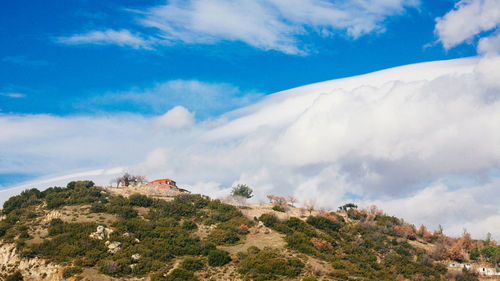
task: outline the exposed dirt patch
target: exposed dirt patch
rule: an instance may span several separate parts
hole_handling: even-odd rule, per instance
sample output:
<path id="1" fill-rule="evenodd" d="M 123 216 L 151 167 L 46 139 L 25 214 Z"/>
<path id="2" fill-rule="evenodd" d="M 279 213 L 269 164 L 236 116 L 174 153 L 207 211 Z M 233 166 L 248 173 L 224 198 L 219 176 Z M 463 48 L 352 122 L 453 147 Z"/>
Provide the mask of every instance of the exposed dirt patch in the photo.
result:
<path id="1" fill-rule="evenodd" d="M 430 243 L 427 243 L 423 241 L 413 240 L 408 240 L 408 243 L 413 246 L 417 248 L 420 248 L 425 250 L 426 252 L 431 253 L 434 251 L 435 247 L 435 245 Z"/>
<path id="2" fill-rule="evenodd" d="M 284 235 L 279 233 L 272 230 L 267 230 L 255 228 L 251 228 L 250 233 L 246 235 L 246 238 L 243 243 L 231 246 L 226 246 L 220 247 L 224 250 L 228 251 L 232 256 L 239 252 L 246 252 L 249 247 L 254 246 L 263 249 L 267 247 L 272 248 L 283 248 L 286 246 L 286 242 L 284 240 Z M 265 232 L 270 231 L 267 233 Z"/>
<path id="3" fill-rule="evenodd" d="M 317 215 L 321 214 L 321 211 L 315 210 L 310 213 L 310 212 L 302 208 L 298 208 L 290 206 L 285 207 L 286 212 L 279 212 L 272 209 L 273 204 L 269 203 L 263 203 L 261 204 L 247 204 L 244 206 L 239 208 L 243 215 L 249 219 L 254 219 L 254 217 L 259 218 L 262 214 L 271 213 L 280 219 L 283 220 L 289 219 L 291 217 L 296 217 L 304 219 L 311 214 L 313 215 Z M 230 204 L 237 206 L 237 204 L 230 202 L 224 202 Z"/>

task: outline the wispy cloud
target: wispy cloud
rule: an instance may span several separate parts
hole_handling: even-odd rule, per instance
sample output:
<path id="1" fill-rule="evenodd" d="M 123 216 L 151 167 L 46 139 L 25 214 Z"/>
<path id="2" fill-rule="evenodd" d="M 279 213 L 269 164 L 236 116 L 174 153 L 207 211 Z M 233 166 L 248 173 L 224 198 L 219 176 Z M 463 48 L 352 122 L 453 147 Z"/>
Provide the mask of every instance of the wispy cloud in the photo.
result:
<path id="1" fill-rule="evenodd" d="M 2 96 L 10 98 L 25 98 L 26 96 L 25 94 L 16 92 L 0 92 L 0 96 Z"/>
<path id="2" fill-rule="evenodd" d="M 498 226 L 500 199 L 496 190 L 500 181 L 500 132 L 498 128 L 500 119 L 500 57 L 487 57 L 482 59 L 464 59 L 407 66 L 365 75 L 310 85 L 267 96 L 255 104 L 226 114 L 215 120 L 193 120 L 193 111 L 178 106 L 165 115 L 145 116 L 134 114 L 119 114 L 96 116 L 0 115 L 0 173 L 27 173 L 68 174 L 77 169 L 107 169 L 120 166 L 131 172 L 145 174 L 151 178 L 171 176 L 188 189 L 210 195 L 219 195 L 236 182 L 247 183 L 255 189 L 257 200 L 270 193 L 293 194 L 303 200 L 316 197 L 320 206 L 335 208 L 348 200 L 366 204 L 375 203 L 395 215 L 401 214 L 413 222 L 428 224 L 431 228 L 440 222 L 450 234 L 459 234 L 463 227 L 478 227 L 477 231 L 469 229 L 478 238 L 488 231 L 500 238 Z M 111 175 L 88 176 L 101 184 L 107 184 Z M 28 184 L 42 188 L 51 183 L 38 184 Z"/>
<path id="3" fill-rule="evenodd" d="M 19 56 L 11 56 L 3 57 L 2 60 L 3 62 L 7 62 L 16 64 L 24 66 L 44 66 L 48 65 L 48 62 L 44 60 L 40 60 L 32 59 L 26 56 L 21 55 Z"/>
<path id="4" fill-rule="evenodd" d="M 500 0 L 461 0 L 456 4 L 454 9 L 450 11 L 442 17 L 436 19 L 435 33 L 446 50 L 465 42 L 473 43 L 475 37 L 481 37 L 485 32 L 497 30 L 500 25 Z M 486 50 L 495 52 L 500 50 L 500 44 L 489 44 L 496 39 L 493 37 L 483 44 L 479 51 L 482 52 Z"/>
<path id="5" fill-rule="evenodd" d="M 136 16 L 135 21 L 139 23 L 141 30 L 150 29 L 148 35 L 152 37 L 156 46 L 179 43 L 188 44 L 213 44 L 223 41 L 240 41 L 259 49 L 268 50 L 274 50 L 288 54 L 307 54 L 306 42 L 301 42 L 306 35 L 314 34 L 324 37 L 335 35 L 345 35 L 354 39 L 373 32 L 383 32 L 385 28 L 384 22 L 388 17 L 404 13 L 406 8 L 419 6 L 419 0 L 400 0 L 388 1 L 384 0 L 335 2 L 323 0 L 231 0 L 189 0 L 185 1 L 171 1 L 164 5 L 160 5 L 141 11 L 134 11 Z M 93 31 L 86 34 L 79 34 L 61 39 L 62 43 L 86 43 L 142 46 L 146 44 L 140 35 L 131 35 L 127 30 L 121 30 L 121 36 L 128 39 L 116 39 L 116 34 L 111 35 L 101 31 Z"/>
<path id="6" fill-rule="evenodd" d="M 70 36 L 64 37 L 60 37 L 56 38 L 56 41 L 63 44 L 74 45 L 90 44 L 105 45 L 116 45 L 124 47 L 130 47 L 136 49 L 151 49 L 151 43 L 137 34 L 133 34 L 128 30 L 124 29 L 118 30 L 108 29 L 101 31 L 92 31 L 85 33 L 79 34 L 75 34 Z"/>

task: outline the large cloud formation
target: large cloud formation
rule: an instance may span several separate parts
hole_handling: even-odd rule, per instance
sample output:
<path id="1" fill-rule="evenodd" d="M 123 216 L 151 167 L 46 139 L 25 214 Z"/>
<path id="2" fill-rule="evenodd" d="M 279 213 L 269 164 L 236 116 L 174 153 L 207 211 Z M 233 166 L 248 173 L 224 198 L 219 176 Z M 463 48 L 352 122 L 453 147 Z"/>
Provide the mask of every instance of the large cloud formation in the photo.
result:
<path id="1" fill-rule="evenodd" d="M 314 84 L 270 95 L 255 104 L 226 113 L 217 119 L 194 122 L 193 115 L 186 108 L 176 107 L 162 116 L 152 118 L 133 115 L 120 115 L 108 117 L 62 117 L 39 115 L 16 116 L 0 115 L 0 147 L 10 149 L 2 149 L 0 170 L 4 173 L 16 172 L 66 174 L 77 168 L 89 168 L 90 172 L 43 182 L 28 184 L 0 193 L 3 200 L 11 193 L 30 186 L 46 187 L 51 184 L 62 184 L 72 178 L 88 177 L 106 185 L 113 175 L 125 169 L 131 172 L 145 174 L 150 178 L 171 176 L 188 189 L 213 196 L 222 196 L 233 183 L 241 182 L 254 187 L 257 201 L 269 193 L 292 194 L 304 201 L 313 198 L 319 206 L 334 209 L 342 203 L 354 201 L 362 205 L 374 203 L 391 214 L 402 216 L 416 224 L 424 223 L 435 229 L 441 223 L 448 234 L 460 234 L 464 226 L 477 238 L 489 231 L 499 239 L 500 199 L 497 190 L 500 179 L 500 57 L 489 56 L 484 58 L 469 58 L 404 66 L 355 77 Z"/>

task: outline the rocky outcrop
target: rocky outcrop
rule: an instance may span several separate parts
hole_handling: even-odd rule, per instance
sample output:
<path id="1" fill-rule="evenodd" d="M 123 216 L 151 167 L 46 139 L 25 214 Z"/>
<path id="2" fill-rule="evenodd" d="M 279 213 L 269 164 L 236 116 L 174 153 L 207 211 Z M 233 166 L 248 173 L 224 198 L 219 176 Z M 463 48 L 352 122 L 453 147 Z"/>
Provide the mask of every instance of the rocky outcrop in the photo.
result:
<path id="1" fill-rule="evenodd" d="M 108 252 L 113 253 L 113 254 L 121 250 L 121 243 L 116 241 L 114 242 L 106 241 L 106 244 L 108 248 Z"/>
<path id="2" fill-rule="evenodd" d="M 100 225 L 99 227 L 98 225 L 96 232 L 91 233 L 89 236 L 94 239 L 103 240 L 109 238 L 110 234 L 114 231 L 111 229 Z"/>
<path id="3" fill-rule="evenodd" d="M 62 277 L 62 267 L 58 265 L 50 263 L 37 257 L 33 258 L 21 258 L 16 249 L 15 244 L 0 244 L 0 273 L 7 275 L 15 271 L 19 270 L 24 277 L 24 280 L 30 281 L 34 280 L 55 281 L 65 280 Z"/>

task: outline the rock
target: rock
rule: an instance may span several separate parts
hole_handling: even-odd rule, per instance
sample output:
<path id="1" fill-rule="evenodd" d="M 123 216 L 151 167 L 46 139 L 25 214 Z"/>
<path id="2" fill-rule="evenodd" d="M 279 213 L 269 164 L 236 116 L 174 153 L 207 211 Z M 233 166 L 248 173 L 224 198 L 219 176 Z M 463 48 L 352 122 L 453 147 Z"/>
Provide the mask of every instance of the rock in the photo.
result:
<path id="1" fill-rule="evenodd" d="M 106 238 L 109 238 L 110 234 L 114 231 L 113 230 L 104 226 L 99 225 L 97 228 L 96 232 L 91 233 L 89 236 L 90 237 L 94 239 L 102 240 Z"/>
<path id="2" fill-rule="evenodd" d="M 113 253 L 113 254 L 119 251 L 120 249 L 121 251 L 121 244 L 122 243 L 114 241 L 116 242 L 112 242 L 108 244 L 110 245 L 107 245 L 108 248 L 108 252 Z M 108 240 L 107 242 L 109 242 Z"/>
<path id="3" fill-rule="evenodd" d="M 26 280 L 36 280 L 57 281 L 64 280 L 62 277 L 62 270 L 61 266 L 50 263 L 43 259 L 37 257 L 33 258 L 21 258 L 17 252 L 14 244 L 5 244 L 0 246 L 0 274 L 8 274 L 16 270 L 20 271 Z"/>
<path id="4" fill-rule="evenodd" d="M 137 254 L 134 254 L 130 257 L 134 260 L 139 260 L 141 256 L 140 254 L 136 253 Z"/>

